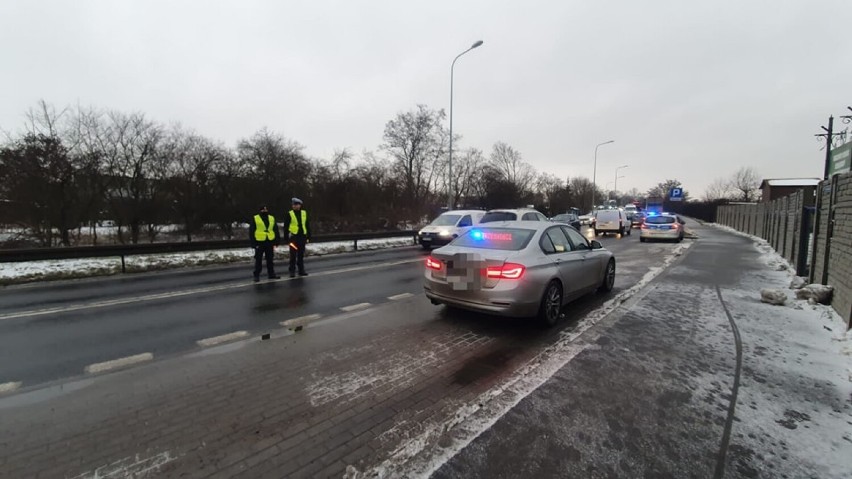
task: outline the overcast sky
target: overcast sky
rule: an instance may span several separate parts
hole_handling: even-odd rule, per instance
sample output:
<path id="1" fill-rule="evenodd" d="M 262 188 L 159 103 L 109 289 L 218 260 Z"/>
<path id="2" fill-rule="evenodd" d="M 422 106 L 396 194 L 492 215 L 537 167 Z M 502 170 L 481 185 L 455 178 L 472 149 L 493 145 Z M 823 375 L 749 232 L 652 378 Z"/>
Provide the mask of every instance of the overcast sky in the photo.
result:
<path id="1" fill-rule="evenodd" d="M 0 129 L 16 131 L 24 123 L 24 112 L 41 98 L 58 106 L 78 104 L 145 113 L 159 122 L 176 122 L 232 145 L 265 125 L 304 145 L 309 156 L 327 158 L 335 148 L 378 149 L 386 121 L 418 104 L 449 109 L 449 69 L 454 56 L 481 38 L 485 44 L 461 58 L 456 65 L 454 131 L 464 136 L 463 144 L 489 151 L 495 140 L 510 143 L 536 168 L 560 176 L 591 176 L 595 144 L 614 138 L 615 143 L 599 149 L 597 181 L 602 188 L 613 179 L 615 166 L 628 164 L 618 189 L 646 189 L 665 178 L 678 178 L 695 197 L 716 177 L 729 176 L 742 165 L 755 166 L 762 177 L 821 176 L 824 155 L 813 136 L 830 114 L 843 115 L 852 103 L 852 2 L 847 0 L 683 1 L 618 0 L 598 1 L 303 1 L 78 1 L 0 0 Z"/>

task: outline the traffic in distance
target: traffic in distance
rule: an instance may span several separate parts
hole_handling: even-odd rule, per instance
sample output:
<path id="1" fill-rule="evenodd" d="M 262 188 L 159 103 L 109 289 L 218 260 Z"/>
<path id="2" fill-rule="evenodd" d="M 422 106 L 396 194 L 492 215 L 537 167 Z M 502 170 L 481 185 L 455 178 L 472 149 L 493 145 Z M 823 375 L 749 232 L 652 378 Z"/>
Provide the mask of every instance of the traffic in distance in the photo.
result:
<path id="1" fill-rule="evenodd" d="M 483 210 L 453 210 L 444 212 L 418 233 L 418 241 L 423 248 L 431 253 L 425 260 L 423 284 L 425 294 L 433 304 L 502 316 L 538 319 L 543 325 L 552 326 L 557 323 L 566 304 L 586 294 L 611 291 L 615 281 L 617 257 L 593 237 L 611 233 L 624 240 L 631 236 L 634 225 L 640 228 L 640 243 L 655 240 L 683 241 L 685 221 L 677 215 L 648 209 L 644 211 L 635 203 L 621 208 L 611 201 L 584 216 L 576 208 L 549 218 L 533 208 Z"/>

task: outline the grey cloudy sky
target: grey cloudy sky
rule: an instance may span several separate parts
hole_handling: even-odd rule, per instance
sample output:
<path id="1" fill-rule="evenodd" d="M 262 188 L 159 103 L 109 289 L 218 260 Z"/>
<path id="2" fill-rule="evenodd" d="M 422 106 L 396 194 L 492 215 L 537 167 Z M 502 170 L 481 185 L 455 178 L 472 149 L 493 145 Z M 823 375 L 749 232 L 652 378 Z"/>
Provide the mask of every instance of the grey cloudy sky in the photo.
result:
<path id="1" fill-rule="evenodd" d="M 591 176 L 594 144 L 613 138 L 617 142 L 599 149 L 598 184 L 612 180 L 615 166 L 629 164 L 619 185 L 644 190 L 665 178 L 678 178 L 694 196 L 716 177 L 729 175 L 742 165 L 753 165 L 763 177 L 821 176 L 823 154 L 813 136 L 830 114 L 841 115 L 852 102 L 852 3 L 847 0 L 680 1 L 362 1 L 78 1 L 0 0 L 0 129 L 15 130 L 22 124 L 24 112 L 41 98 L 58 106 L 77 104 L 144 112 L 157 121 L 177 122 L 230 144 L 266 125 L 305 145 L 310 156 L 328 157 L 335 148 L 374 149 L 381 143 L 384 124 L 397 113 L 422 103 L 438 109 L 449 107 L 449 67 L 453 57 L 479 38 L 486 43 L 457 62 L 454 130 L 464 136 L 463 144 L 487 150 L 498 140 L 514 145 L 535 168 L 563 176 Z"/>

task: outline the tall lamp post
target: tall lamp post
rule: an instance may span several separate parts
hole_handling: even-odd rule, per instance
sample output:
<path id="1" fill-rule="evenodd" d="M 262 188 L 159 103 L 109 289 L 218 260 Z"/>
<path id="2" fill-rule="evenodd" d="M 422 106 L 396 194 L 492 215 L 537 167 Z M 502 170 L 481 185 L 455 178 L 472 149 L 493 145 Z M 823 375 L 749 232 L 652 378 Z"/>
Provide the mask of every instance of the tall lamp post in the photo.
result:
<path id="1" fill-rule="evenodd" d="M 614 196 L 617 201 L 617 181 L 619 178 L 623 178 L 625 176 L 618 176 L 618 171 L 621 169 L 629 167 L 629 165 L 624 165 L 616 168 L 615 171 L 614 192 Z"/>
<path id="2" fill-rule="evenodd" d="M 592 202 L 592 210 L 594 210 L 595 204 L 596 177 L 596 172 L 597 152 L 599 147 L 607 144 L 614 143 L 614 140 L 610 140 L 599 144 L 595 146 L 594 163 L 593 175 Z"/>
<path id="3" fill-rule="evenodd" d="M 448 210 L 452 210 L 454 206 L 453 178 L 452 173 L 453 138 L 453 96 L 454 74 L 454 66 L 456 62 L 461 56 L 474 49 L 482 45 L 484 41 L 480 40 L 473 43 L 471 47 L 456 56 L 451 65 L 451 83 L 450 98 L 449 121 L 449 149 L 448 172 L 448 188 L 449 192 L 448 205 Z"/>

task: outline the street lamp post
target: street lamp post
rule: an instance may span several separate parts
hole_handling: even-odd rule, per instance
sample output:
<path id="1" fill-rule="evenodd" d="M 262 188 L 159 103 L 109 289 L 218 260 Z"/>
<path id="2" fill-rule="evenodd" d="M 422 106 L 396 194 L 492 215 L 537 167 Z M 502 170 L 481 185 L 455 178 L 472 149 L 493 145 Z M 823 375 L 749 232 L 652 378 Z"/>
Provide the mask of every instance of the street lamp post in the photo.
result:
<path id="1" fill-rule="evenodd" d="M 610 140 L 599 144 L 595 146 L 594 163 L 593 175 L 592 196 L 592 210 L 594 210 L 595 204 L 596 177 L 596 169 L 597 155 L 597 151 L 599 147 L 607 144 L 614 143 L 614 140 Z"/>
<path id="2" fill-rule="evenodd" d="M 451 66 L 451 83 L 450 98 L 449 121 L 449 148 L 448 171 L 448 189 L 449 193 L 448 204 L 448 210 L 452 210 L 454 201 L 452 168 L 453 142 L 453 97 L 454 75 L 454 66 L 456 61 L 464 54 L 482 45 L 484 41 L 480 40 L 471 45 L 472 46 L 455 57 Z"/>
<path id="3" fill-rule="evenodd" d="M 625 176 L 618 176 L 618 171 L 621 169 L 629 167 L 629 165 L 624 165 L 616 168 L 615 171 L 614 192 L 614 196 L 618 195 L 617 194 L 617 181 L 619 178 L 623 178 Z"/>

